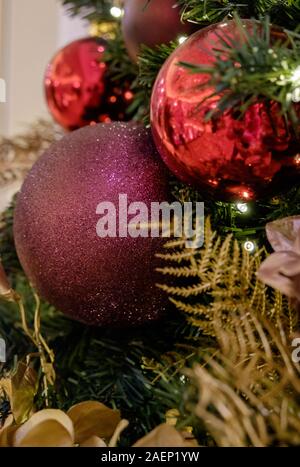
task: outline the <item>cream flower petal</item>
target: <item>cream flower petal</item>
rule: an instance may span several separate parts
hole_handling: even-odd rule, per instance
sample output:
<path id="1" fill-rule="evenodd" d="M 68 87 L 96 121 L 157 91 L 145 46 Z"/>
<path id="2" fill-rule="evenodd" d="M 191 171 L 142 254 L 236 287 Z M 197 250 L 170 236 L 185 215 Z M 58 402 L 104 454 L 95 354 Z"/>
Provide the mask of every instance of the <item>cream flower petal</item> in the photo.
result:
<path id="1" fill-rule="evenodd" d="M 74 445 L 74 429 L 73 424 L 69 417 L 62 411 L 53 409 L 46 409 L 36 413 L 24 424 L 18 428 L 14 436 L 14 447 L 70 447 Z"/>
<path id="2" fill-rule="evenodd" d="M 113 410 L 98 402 L 94 401 L 88 401 L 77 404 L 68 410 L 67 414 L 73 422 L 75 430 L 75 442 L 81 445 L 84 441 L 93 436 L 96 436 L 107 441 L 113 436 L 115 430 L 121 419 L 119 412 L 117 410 Z"/>
<path id="3" fill-rule="evenodd" d="M 295 243 L 300 233 L 300 216 L 294 216 L 278 220 L 271 223 L 267 224 L 266 229 L 267 236 L 269 241 L 275 252 L 282 251 L 288 251 L 295 250 Z"/>
<path id="4" fill-rule="evenodd" d="M 185 439 L 174 427 L 167 424 L 162 424 L 148 434 L 137 442 L 133 447 L 188 447 L 195 446 L 195 444 Z"/>
<path id="5" fill-rule="evenodd" d="M 292 298 L 296 298 L 300 301 L 300 290 L 299 286 L 300 276 L 300 256 L 290 252 L 280 252 L 273 254 L 264 261 L 258 272 L 258 277 L 266 284 L 281 291 L 284 294 Z"/>
<path id="6" fill-rule="evenodd" d="M 295 242 L 294 247 L 295 252 L 300 255 L 300 229 L 299 231 L 296 238 Z"/>
<path id="7" fill-rule="evenodd" d="M 0 429 L 0 447 L 11 447 L 12 445 L 12 441 L 14 433 L 17 428 L 17 427 L 13 425 L 14 420 L 12 415 L 9 415 L 6 420 L 4 424 Z"/>
<path id="8" fill-rule="evenodd" d="M 88 448 L 96 447 L 100 447 L 104 448 L 107 447 L 106 443 L 100 438 L 96 436 L 93 436 L 81 443 L 80 447 L 90 447 Z"/>
<path id="9" fill-rule="evenodd" d="M 122 419 L 116 428 L 114 433 L 109 443 L 109 447 L 116 447 L 119 440 L 123 431 L 127 428 L 129 424 L 128 420 Z"/>

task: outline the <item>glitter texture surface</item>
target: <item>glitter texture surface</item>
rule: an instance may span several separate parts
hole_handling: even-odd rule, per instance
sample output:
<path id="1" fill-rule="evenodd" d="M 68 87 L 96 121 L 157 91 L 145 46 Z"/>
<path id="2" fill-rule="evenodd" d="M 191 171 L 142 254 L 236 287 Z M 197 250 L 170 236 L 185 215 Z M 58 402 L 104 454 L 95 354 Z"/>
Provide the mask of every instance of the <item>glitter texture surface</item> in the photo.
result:
<path id="1" fill-rule="evenodd" d="M 242 200 L 247 201 L 253 200 L 277 193 L 286 187 L 290 188 L 299 178 L 300 171 L 299 156 L 299 142 L 288 128 L 277 103 L 270 103 L 269 107 L 261 102 L 253 105 L 242 115 L 229 111 L 219 117 L 207 120 L 207 113 L 215 108 L 220 98 L 215 89 L 205 86 L 210 77 L 204 73 L 192 73 L 185 67 L 179 65 L 180 61 L 197 65 L 212 66 L 216 60 L 214 50 L 223 48 L 222 39 L 224 34 L 238 42 L 242 40 L 237 26 L 233 20 L 205 28 L 197 32 L 172 54 L 160 71 L 153 92 L 151 106 L 151 121 L 154 138 L 158 149 L 164 161 L 177 177 L 187 183 L 195 185 L 216 199 L 234 201 Z M 251 21 L 243 21 L 250 34 L 253 29 Z"/>
<path id="2" fill-rule="evenodd" d="M 34 166 L 27 178 L 18 197 L 14 223 L 14 235 L 19 258 L 28 277 L 41 296 L 66 314 L 84 323 L 98 325 L 136 325 L 156 319 L 163 313 L 166 305 L 166 298 L 155 285 L 157 281 L 155 270 L 158 261 L 155 256 L 167 239 L 155 238 L 99 238 L 95 230 L 100 216 L 96 214 L 97 205 L 103 201 L 110 201 L 118 207 L 119 194 L 128 194 L 128 203 L 142 201 L 148 206 L 153 202 L 168 201 L 170 196 L 167 172 L 155 150 L 149 131 L 131 123 L 112 123 L 87 127 L 69 134 L 50 148 Z"/>

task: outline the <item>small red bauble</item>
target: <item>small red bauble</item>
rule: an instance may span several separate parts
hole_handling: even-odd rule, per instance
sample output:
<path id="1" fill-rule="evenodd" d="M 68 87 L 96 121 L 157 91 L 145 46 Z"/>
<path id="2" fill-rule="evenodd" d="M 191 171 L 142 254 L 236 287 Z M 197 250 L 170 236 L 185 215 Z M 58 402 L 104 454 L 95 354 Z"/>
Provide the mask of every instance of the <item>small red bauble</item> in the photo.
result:
<path id="1" fill-rule="evenodd" d="M 166 238 L 136 237 L 116 233 L 125 223 L 121 220 L 125 214 L 119 203 L 120 195 L 127 195 L 128 206 L 135 202 L 143 202 L 150 212 L 152 202 L 168 201 L 170 197 L 167 171 L 155 149 L 150 132 L 142 127 L 129 123 L 112 123 L 87 127 L 70 133 L 49 148 L 33 167 L 26 180 L 18 197 L 14 221 L 14 236 L 18 255 L 26 274 L 41 296 L 71 317 L 87 324 L 113 326 L 136 325 L 157 319 L 164 311 L 167 304 L 165 294 L 156 287 L 159 277 L 155 270 L 160 264 L 154 255 L 161 250 Z M 97 225 L 102 216 L 97 213 L 101 202 L 112 203 L 118 226 L 115 234 L 103 237 L 98 236 Z"/>
<path id="2" fill-rule="evenodd" d="M 123 34 L 126 46 L 130 56 L 135 60 L 140 50 L 142 44 L 152 47 L 163 43 L 167 43 L 175 39 L 181 35 L 189 34 L 195 29 L 195 25 L 186 22 L 182 23 L 180 15 L 180 9 L 175 0 L 151 0 L 149 3 L 148 0 L 125 0 L 125 9 L 122 24 Z"/>
<path id="3" fill-rule="evenodd" d="M 134 97 L 130 90 L 130 83 L 112 83 L 106 78 L 107 64 L 102 60 L 107 45 L 106 41 L 100 38 L 85 38 L 71 43 L 58 52 L 47 67 L 44 81 L 46 97 L 49 109 L 55 120 L 66 130 L 74 130 L 92 123 L 107 122 L 115 120 L 126 120 L 126 109 Z"/>
<path id="4" fill-rule="evenodd" d="M 151 106 L 151 121 L 154 138 L 158 149 L 164 161 L 175 175 L 184 182 L 192 184 L 220 200 L 253 200 L 271 195 L 292 185 L 299 177 L 300 162 L 299 155 L 299 143 L 287 126 L 277 103 L 257 103 L 251 106 L 242 117 L 235 115 L 232 110 L 210 120 L 206 119 L 207 113 L 216 107 L 220 96 L 205 99 L 216 90 L 200 87 L 210 79 L 205 73 L 193 74 L 185 67 L 179 66 L 179 62 L 186 62 L 198 65 L 213 65 L 215 61 L 214 48 L 220 49 L 222 45 L 221 39 L 224 32 L 238 41 L 242 41 L 236 22 L 228 21 L 202 29 L 189 38 L 182 46 L 176 49 L 161 69 L 153 90 Z M 251 34 L 253 30 L 253 23 L 249 20 L 243 24 Z M 279 37 L 274 30 L 274 36 Z"/>

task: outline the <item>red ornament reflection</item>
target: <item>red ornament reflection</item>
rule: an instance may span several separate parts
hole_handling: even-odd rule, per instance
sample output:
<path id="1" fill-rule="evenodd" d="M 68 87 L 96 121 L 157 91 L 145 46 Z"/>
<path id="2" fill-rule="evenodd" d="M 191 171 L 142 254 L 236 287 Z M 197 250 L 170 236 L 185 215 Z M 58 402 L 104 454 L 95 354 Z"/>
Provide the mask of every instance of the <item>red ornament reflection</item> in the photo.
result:
<path id="1" fill-rule="evenodd" d="M 248 201 L 273 194 L 286 186 L 290 187 L 299 177 L 299 164 L 297 160 L 299 149 L 299 143 L 281 115 L 279 105 L 275 103 L 267 104 L 256 102 L 242 116 L 230 111 L 207 121 L 207 113 L 216 107 L 221 95 L 209 97 L 216 90 L 202 87 L 209 79 L 209 75 L 201 73 L 193 74 L 185 67 L 179 66 L 179 62 L 186 62 L 198 65 L 213 65 L 215 61 L 213 49 L 222 47 L 220 38 L 224 31 L 237 41 L 242 41 L 234 20 L 208 27 L 197 32 L 172 54 L 161 70 L 154 87 L 151 105 L 151 121 L 154 138 L 162 158 L 175 175 L 184 182 L 192 184 L 209 193 L 218 199 Z M 253 30 L 251 21 L 245 21 L 245 26 L 250 32 Z"/>
<path id="2" fill-rule="evenodd" d="M 106 41 L 100 38 L 85 38 L 71 43 L 57 53 L 46 69 L 45 86 L 46 97 L 49 109 L 55 120 L 66 130 L 73 130 L 94 123 L 117 120 L 126 120 L 126 110 L 133 97 L 128 100 L 128 92 L 130 92 L 130 83 L 110 83 L 107 77 L 107 64 L 102 60 L 107 46 Z"/>

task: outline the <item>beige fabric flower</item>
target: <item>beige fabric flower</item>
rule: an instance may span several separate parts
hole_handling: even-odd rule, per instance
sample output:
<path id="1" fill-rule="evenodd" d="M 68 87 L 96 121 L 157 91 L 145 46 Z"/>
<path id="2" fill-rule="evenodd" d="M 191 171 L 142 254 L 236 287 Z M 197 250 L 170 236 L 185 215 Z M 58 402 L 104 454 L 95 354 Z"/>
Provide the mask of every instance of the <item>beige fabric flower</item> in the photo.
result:
<path id="1" fill-rule="evenodd" d="M 13 425 L 13 417 L 9 417 L 0 431 L 0 446 L 21 447 L 70 447 L 78 445 L 85 447 L 106 447 L 116 431 L 121 432 L 118 430 L 121 420 L 118 410 L 113 410 L 98 402 L 89 401 L 75 405 L 66 413 L 60 410 L 54 409 L 47 409 L 37 412 L 30 417 L 28 421 L 21 425 Z M 128 425 L 123 423 L 123 429 Z"/>
<path id="2" fill-rule="evenodd" d="M 89 401 L 75 405 L 66 413 L 56 409 L 45 409 L 35 413 L 22 425 L 15 425 L 13 415 L 9 416 L 0 431 L 0 447 L 72 447 L 76 446 L 85 447 L 115 447 L 123 431 L 128 425 L 128 421 L 120 419 L 119 412 L 108 408 L 101 403 Z M 193 435 L 188 432 L 179 432 L 171 424 L 166 423 L 159 426 L 135 443 L 133 447 L 197 447 L 198 445 Z"/>
<path id="3" fill-rule="evenodd" d="M 193 439 L 188 439 L 184 434 L 177 431 L 173 425 L 172 427 L 169 423 L 165 423 L 160 425 L 144 437 L 135 443 L 133 447 L 196 447 L 198 446 L 197 442 Z"/>
<path id="4" fill-rule="evenodd" d="M 261 266 L 258 272 L 258 277 L 266 284 L 278 290 L 289 297 L 300 302 L 300 216 L 290 217 L 267 224 L 266 229 L 268 239 L 275 252 L 266 259 Z"/>

